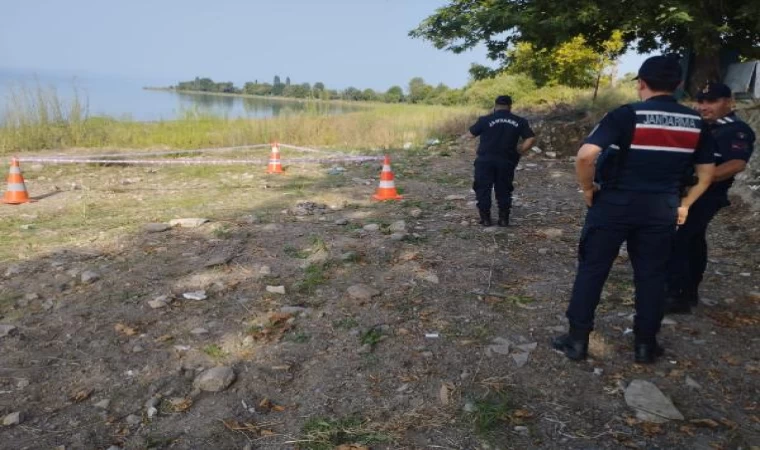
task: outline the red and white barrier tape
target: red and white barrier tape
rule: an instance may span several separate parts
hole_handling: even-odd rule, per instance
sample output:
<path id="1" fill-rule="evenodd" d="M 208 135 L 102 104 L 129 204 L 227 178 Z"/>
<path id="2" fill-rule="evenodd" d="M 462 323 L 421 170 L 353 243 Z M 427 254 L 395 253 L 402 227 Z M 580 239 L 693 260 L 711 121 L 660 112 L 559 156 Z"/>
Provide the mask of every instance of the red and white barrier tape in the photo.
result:
<path id="1" fill-rule="evenodd" d="M 107 164 L 112 165 L 116 164 L 133 165 L 237 165 L 241 164 L 260 165 L 265 165 L 270 161 L 267 159 L 166 159 L 162 160 L 138 159 L 106 159 L 67 157 L 69 158 L 49 157 L 19 157 L 18 160 L 22 162 L 49 164 Z M 324 164 L 344 162 L 363 162 L 384 160 L 383 156 L 349 156 L 345 157 L 319 158 L 297 158 L 283 159 L 283 163 L 297 164 L 301 163 Z"/>

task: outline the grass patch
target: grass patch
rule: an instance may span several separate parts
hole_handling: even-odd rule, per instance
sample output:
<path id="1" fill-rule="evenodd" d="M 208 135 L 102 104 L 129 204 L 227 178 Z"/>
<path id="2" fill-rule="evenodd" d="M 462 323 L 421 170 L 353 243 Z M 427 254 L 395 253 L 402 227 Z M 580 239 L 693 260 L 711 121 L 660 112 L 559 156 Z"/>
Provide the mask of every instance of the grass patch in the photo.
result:
<path id="1" fill-rule="evenodd" d="M 360 341 L 362 345 L 369 345 L 374 347 L 383 339 L 383 334 L 379 327 L 374 327 L 369 330 L 363 333 L 360 337 Z"/>
<path id="2" fill-rule="evenodd" d="M 488 435 L 501 428 L 510 421 L 510 415 L 513 408 L 505 393 L 495 393 L 475 402 L 475 409 L 471 414 L 474 428 L 477 433 L 483 435 Z"/>
<path id="3" fill-rule="evenodd" d="M 371 445 L 392 442 L 390 436 L 377 431 L 368 421 L 357 418 L 346 418 L 337 420 L 321 418 L 312 418 L 304 424 L 299 442 L 299 448 L 306 450 L 332 450 L 338 446 L 345 444 Z"/>
<path id="4" fill-rule="evenodd" d="M 225 356 L 225 352 L 216 344 L 210 344 L 203 347 L 202 351 L 209 356 L 215 359 L 220 359 Z"/>
<path id="5" fill-rule="evenodd" d="M 290 333 L 283 338 L 287 341 L 301 344 L 310 341 L 311 337 L 309 334 L 301 331 L 298 332 Z"/>
<path id="6" fill-rule="evenodd" d="M 290 245 L 286 245 L 283 249 L 284 254 L 289 257 L 297 259 L 306 259 L 309 255 L 309 251 L 301 250 L 295 247 Z"/>
<path id="7" fill-rule="evenodd" d="M 333 322 L 333 327 L 338 329 L 345 330 L 349 330 L 358 327 L 358 322 L 355 318 L 351 317 L 346 317 Z"/>

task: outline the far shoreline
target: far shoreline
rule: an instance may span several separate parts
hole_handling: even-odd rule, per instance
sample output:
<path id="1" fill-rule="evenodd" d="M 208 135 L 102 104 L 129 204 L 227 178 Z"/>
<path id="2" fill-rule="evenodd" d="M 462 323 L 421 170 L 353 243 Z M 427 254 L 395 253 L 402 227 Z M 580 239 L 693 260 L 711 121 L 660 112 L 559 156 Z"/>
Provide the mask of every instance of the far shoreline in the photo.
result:
<path id="1" fill-rule="evenodd" d="M 392 105 L 393 103 L 366 101 L 358 101 L 340 100 L 336 99 L 326 100 L 315 98 L 304 99 L 289 97 L 255 95 L 239 93 L 231 93 L 213 92 L 186 90 L 180 90 L 168 87 L 143 87 L 142 90 L 171 92 L 194 95 L 209 95 L 223 97 L 234 97 L 260 99 L 271 101 L 278 101 L 296 103 L 323 103 L 330 104 L 349 105 L 361 107 L 372 107 L 380 105 Z"/>

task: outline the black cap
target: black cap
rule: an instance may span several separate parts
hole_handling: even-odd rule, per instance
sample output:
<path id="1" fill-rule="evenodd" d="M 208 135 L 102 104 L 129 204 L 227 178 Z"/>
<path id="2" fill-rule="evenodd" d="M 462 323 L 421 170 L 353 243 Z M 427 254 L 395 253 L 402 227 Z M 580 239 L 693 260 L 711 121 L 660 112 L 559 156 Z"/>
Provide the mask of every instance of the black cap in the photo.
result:
<path id="1" fill-rule="evenodd" d="M 506 95 L 501 95 L 503 96 L 498 96 L 495 101 L 496 106 L 497 105 L 512 105 L 512 99 L 510 96 Z"/>
<path id="2" fill-rule="evenodd" d="M 634 80 L 642 79 L 652 81 L 667 82 L 680 82 L 682 78 L 682 69 L 677 55 L 661 55 L 651 57 L 645 60 L 639 69 L 637 77 Z"/>
<path id="3" fill-rule="evenodd" d="M 699 101 L 706 100 L 716 100 L 722 98 L 732 98 L 732 91 L 730 87 L 722 83 L 714 82 L 708 82 L 704 88 L 699 91 L 696 95 L 696 99 Z"/>

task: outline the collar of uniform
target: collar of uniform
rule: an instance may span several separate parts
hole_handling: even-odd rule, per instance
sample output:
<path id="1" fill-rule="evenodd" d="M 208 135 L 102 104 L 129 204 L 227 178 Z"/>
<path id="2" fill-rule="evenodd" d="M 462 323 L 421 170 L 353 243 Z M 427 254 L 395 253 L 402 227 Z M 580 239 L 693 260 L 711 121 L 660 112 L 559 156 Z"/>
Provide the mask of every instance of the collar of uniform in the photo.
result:
<path id="1" fill-rule="evenodd" d="M 651 97 L 646 100 L 646 102 L 655 101 L 673 102 L 673 103 L 677 102 L 676 98 L 672 95 L 666 94 L 662 94 L 664 95 L 659 95 Z"/>
<path id="2" fill-rule="evenodd" d="M 716 124 L 724 125 L 729 123 L 733 123 L 737 121 L 736 113 L 733 111 L 727 115 L 717 120 L 716 119 Z"/>

